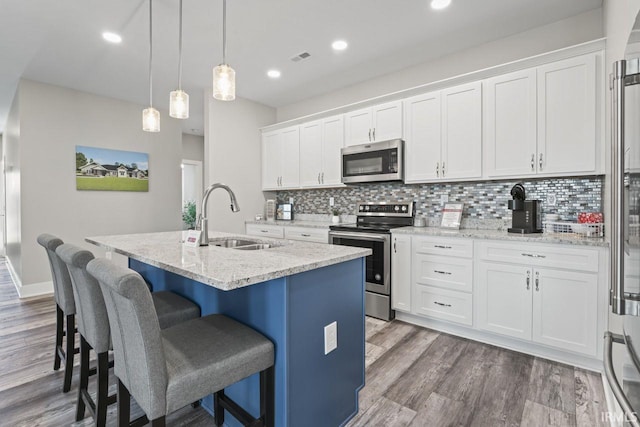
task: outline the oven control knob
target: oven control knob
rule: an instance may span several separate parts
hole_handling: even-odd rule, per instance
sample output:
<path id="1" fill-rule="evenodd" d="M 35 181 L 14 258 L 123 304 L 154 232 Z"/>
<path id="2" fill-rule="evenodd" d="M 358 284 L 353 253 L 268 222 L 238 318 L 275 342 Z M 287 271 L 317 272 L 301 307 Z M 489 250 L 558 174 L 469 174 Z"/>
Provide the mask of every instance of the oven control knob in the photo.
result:
<path id="1" fill-rule="evenodd" d="M 402 206 L 402 211 L 405 212 L 407 211 L 407 206 Z"/>
<path id="2" fill-rule="evenodd" d="M 375 274 L 375 276 L 374 276 L 376 281 L 380 281 L 381 279 L 381 275 L 379 274 Z"/>
<path id="3" fill-rule="evenodd" d="M 362 207 L 361 205 L 359 208 L 359 211 L 363 211 L 364 209 L 363 205 Z"/>
<path id="4" fill-rule="evenodd" d="M 368 211 L 369 211 L 370 207 L 367 205 L 366 207 L 365 205 L 365 210 Z"/>
<path id="5" fill-rule="evenodd" d="M 396 205 L 395 207 L 395 211 L 399 211 L 400 209 L 400 207 Z"/>

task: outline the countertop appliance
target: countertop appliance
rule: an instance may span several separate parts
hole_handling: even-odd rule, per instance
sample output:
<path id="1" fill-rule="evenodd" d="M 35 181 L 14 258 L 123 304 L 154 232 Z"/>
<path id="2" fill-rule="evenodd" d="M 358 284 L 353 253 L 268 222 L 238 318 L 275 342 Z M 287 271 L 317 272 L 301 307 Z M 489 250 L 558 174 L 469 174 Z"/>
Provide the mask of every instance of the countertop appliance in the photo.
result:
<path id="1" fill-rule="evenodd" d="M 397 227 L 412 226 L 415 213 L 415 202 L 390 202 L 386 203 L 366 202 L 357 203 L 357 222 L 353 224 L 345 224 L 330 226 L 329 239 L 331 244 L 335 244 L 368 248 L 372 250 L 373 254 L 366 258 L 366 277 L 365 310 L 367 315 L 390 321 L 395 317 L 395 313 L 391 308 L 391 229 Z"/>
<path id="2" fill-rule="evenodd" d="M 640 210 L 640 126 L 640 60 L 636 58 L 615 62 L 610 86 L 612 98 L 612 164 L 611 195 L 612 210 L 611 225 L 611 251 L 610 304 L 612 312 L 623 316 L 623 331 L 605 332 L 604 355 L 604 365 L 607 381 L 617 400 L 625 413 L 622 419 L 632 426 L 640 426 L 640 309 L 640 239 L 638 231 L 638 217 Z M 613 344 L 623 345 L 626 349 L 622 358 L 619 352 L 613 353 Z M 636 20 L 634 30 L 639 30 L 640 16 Z"/>
<path id="3" fill-rule="evenodd" d="M 526 192 L 524 187 L 521 183 L 517 183 L 511 190 L 512 200 L 508 200 L 508 209 L 512 211 L 512 227 L 508 228 L 508 232 L 521 234 L 542 233 L 542 206 L 540 200 L 526 200 Z"/>
<path id="4" fill-rule="evenodd" d="M 403 141 L 399 139 L 345 147 L 341 149 L 342 161 L 342 183 L 348 184 L 387 181 L 402 181 L 404 178 L 404 160 Z"/>

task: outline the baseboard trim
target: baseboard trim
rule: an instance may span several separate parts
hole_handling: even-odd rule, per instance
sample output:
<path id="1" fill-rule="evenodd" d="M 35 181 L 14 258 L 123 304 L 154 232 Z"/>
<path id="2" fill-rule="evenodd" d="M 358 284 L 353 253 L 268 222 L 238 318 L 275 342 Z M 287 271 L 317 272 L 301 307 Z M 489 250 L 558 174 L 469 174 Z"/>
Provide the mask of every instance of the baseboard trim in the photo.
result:
<path id="1" fill-rule="evenodd" d="M 27 285 L 24 286 L 20 278 L 17 274 L 9 258 L 7 256 L 6 263 L 12 280 L 20 299 L 28 298 L 45 295 L 49 295 L 53 294 L 53 282 L 51 281 L 40 282 Z"/>

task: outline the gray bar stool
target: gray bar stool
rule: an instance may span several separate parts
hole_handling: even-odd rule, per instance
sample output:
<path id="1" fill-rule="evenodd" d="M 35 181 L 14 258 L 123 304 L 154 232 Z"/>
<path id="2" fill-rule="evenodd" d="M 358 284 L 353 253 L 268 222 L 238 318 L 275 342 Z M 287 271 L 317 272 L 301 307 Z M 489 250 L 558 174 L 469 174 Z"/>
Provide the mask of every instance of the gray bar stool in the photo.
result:
<path id="1" fill-rule="evenodd" d="M 98 280 L 105 300 L 112 333 L 115 363 L 114 371 L 118 381 L 118 426 L 130 425 L 130 397 L 133 396 L 153 426 L 165 426 L 165 416 L 192 402 L 214 393 L 215 424 L 220 427 L 224 421 L 224 409 L 245 425 L 274 427 L 274 347 L 271 341 L 256 331 L 223 315 L 215 314 L 188 321 L 161 331 L 150 292 L 141 276 L 135 271 L 121 267 L 105 259 L 95 259 L 87 264 L 87 272 Z M 260 416 L 256 419 L 224 394 L 224 388 L 258 372 L 260 373 Z"/>
<path id="2" fill-rule="evenodd" d="M 77 350 L 75 347 L 75 334 L 76 330 L 75 321 L 75 316 L 76 310 L 70 277 L 66 266 L 55 253 L 56 248 L 64 243 L 63 241 L 55 236 L 46 233 L 37 236 L 37 242 L 45 248 L 50 265 L 53 283 L 54 295 L 54 299 L 56 303 L 56 333 L 54 359 L 54 370 L 59 370 L 61 363 L 64 363 L 65 372 L 64 375 L 63 392 L 67 393 L 70 389 L 73 370 L 73 363 L 74 355 Z M 63 338 L 66 335 L 66 351 L 62 348 Z M 64 331 L 64 326 L 66 320 L 66 333 Z"/>
<path id="3" fill-rule="evenodd" d="M 108 375 L 109 363 L 108 352 L 111 348 L 111 337 L 106 305 L 99 284 L 86 270 L 86 265 L 95 258 L 91 252 L 71 244 L 64 244 L 57 247 L 56 253 L 65 264 L 69 271 L 76 303 L 78 328 L 80 335 L 80 383 L 77 402 L 76 421 L 83 420 L 87 408 L 95 421 L 96 425 L 100 427 L 106 425 L 106 418 L 107 406 L 116 402 L 116 395 L 108 396 Z M 184 321 L 200 317 L 200 309 L 196 304 L 172 292 L 157 292 L 152 294 L 152 301 L 158 314 L 160 327 L 164 328 L 176 325 Z M 89 362 L 89 349 L 94 350 L 97 355 L 97 372 L 98 376 L 96 403 L 92 399 L 88 391 L 88 380 L 90 375 Z"/>

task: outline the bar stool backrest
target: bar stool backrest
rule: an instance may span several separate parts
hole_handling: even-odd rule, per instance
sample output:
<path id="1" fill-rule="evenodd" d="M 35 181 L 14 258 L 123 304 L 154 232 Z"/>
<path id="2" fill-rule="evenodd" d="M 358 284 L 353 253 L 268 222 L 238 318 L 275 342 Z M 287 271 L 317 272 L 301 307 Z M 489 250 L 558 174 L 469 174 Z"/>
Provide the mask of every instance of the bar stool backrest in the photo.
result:
<path id="1" fill-rule="evenodd" d="M 94 259 L 87 264 L 87 271 L 99 282 L 106 304 L 113 343 L 115 374 L 129 391 L 146 414 L 151 417 L 155 414 L 166 414 L 166 396 L 168 377 L 160 327 L 151 294 L 145 282 L 137 272 L 117 265 L 107 259 Z"/>
<path id="2" fill-rule="evenodd" d="M 37 237 L 37 242 L 45 248 L 51 268 L 54 292 L 54 298 L 57 304 L 66 315 L 71 315 L 76 313 L 74 298 L 71 281 L 68 270 L 65 264 L 57 255 L 55 251 L 57 247 L 63 244 L 62 240 L 53 235 L 44 233 Z"/>
<path id="3" fill-rule="evenodd" d="M 70 275 L 76 304 L 78 328 L 81 334 L 97 354 L 107 352 L 110 348 L 110 330 L 106 305 L 99 284 L 95 278 L 86 272 L 86 265 L 95 258 L 92 252 L 71 244 L 62 244 L 56 249 L 56 253 L 68 268 Z"/>

